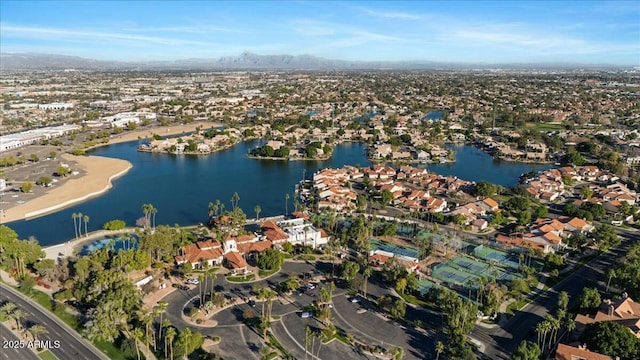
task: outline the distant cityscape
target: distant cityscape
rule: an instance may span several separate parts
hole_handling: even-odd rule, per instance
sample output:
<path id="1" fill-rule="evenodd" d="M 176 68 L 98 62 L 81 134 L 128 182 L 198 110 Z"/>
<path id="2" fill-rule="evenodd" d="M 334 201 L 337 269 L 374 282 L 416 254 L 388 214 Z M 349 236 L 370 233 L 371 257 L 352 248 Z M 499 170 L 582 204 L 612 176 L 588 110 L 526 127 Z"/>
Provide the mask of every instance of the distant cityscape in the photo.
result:
<path id="1" fill-rule="evenodd" d="M 501 359 L 637 359 L 640 355 L 640 290 L 637 273 L 640 264 L 640 71 L 621 67 L 512 66 L 463 68 L 457 64 L 334 61 L 308 56 L 263 56 L 247 53 L 210 62 L 194 60 L 168 63 L 118 63 L 48 55 L 3 54 L 0 81 L 2 120 L 0 127 L 0 330 L 10 358 L 157 359 Z"/>

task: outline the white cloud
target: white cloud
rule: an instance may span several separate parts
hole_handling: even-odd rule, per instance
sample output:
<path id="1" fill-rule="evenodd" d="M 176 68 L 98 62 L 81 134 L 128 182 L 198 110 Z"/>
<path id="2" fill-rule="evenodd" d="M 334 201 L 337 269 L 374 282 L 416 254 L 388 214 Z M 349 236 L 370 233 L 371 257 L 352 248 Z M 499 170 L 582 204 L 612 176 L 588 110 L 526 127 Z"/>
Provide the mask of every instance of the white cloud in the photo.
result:
<path id="1" fill-rule="evenodd" d="M 42 40 L 89 41 L 87 42 L 102 41 L 106 41 L 119 43 L 122 45 L 138 45 L 142 44 L 171 45 L 169 46 L 183 45 L 206 46 L 211 44 L 204 42 L 176 38 L 149 36 L 125 33 L 88 30 L 83 30 L 19 26 L 15 26 L 3 23 L 0 26 L 0 30 L 5 38 L 11 37 L 16 38 L 24 38 Z"/>
<path id="2" fill-rule="evenodd" d="M 368 16 L 386 19 L 412 20 L 419 20 L 423 18 L 423 16 L 413 13 L 393 11 L 374 10 L 369 8 L 363 7 L 352 7 L 356 10 Z"/>

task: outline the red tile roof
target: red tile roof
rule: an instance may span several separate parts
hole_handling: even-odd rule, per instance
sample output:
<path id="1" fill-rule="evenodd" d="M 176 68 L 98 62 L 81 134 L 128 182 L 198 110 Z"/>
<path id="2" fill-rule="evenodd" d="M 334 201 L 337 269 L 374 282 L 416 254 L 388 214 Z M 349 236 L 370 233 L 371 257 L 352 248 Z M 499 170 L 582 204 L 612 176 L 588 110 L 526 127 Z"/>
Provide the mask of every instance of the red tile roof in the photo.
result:
<path id="1" fill-rule="evenodd" d="M 225 258 L 229 263 L 233 269 L 239 269 L 246 268 L 248 265 L 244 259 L 238 252 L 232 251 L 225 254 Z"/>

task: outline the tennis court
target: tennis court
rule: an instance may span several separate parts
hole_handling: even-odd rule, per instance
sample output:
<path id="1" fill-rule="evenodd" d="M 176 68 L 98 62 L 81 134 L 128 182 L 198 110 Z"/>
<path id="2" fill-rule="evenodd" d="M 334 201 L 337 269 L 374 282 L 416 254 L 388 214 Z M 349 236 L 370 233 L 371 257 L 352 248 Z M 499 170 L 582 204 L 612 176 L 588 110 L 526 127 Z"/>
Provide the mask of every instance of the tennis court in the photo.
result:
<path id="1" fill-rule="evenodd" d="M 435 283 L 432 282 L 427 279 L 422 279 L 418 280 L 418 290 L 421 295 L 423 295 L 431 288 L 435 286 Z"/>
<path id="2" fill-rule="evenodd" d="M 474 274 L 478 274 L 485 271 L 489 266 L 488 264 L 482 263 L 466 257 L 460 256 L 452 259 L 449 263 L 456 267 L 460 268 L 461 270 L 470 272 Z"/>
<path id="3" fill-rule="evenodd" d="M 380 250 L 388 252 L 410 258 L 418 259 L 418 254 L 417 250 L 410 248 L 390 243 L 376 239 L 370 239 L 371 249 L 375 251 L 376 250 Z"/>
<path id="4" fill-rule="evenodd" d="M 444 282 L 452 283 L 458 285 L 467 285 L 469 280 L 473 280 L 478 277 L 473 274 L 468 273 L 455 268 L 451 266 L 446 263 L 442 264 L 433 267 L 432 276 Z"/>
<path id="5" fill-rule="evenodd" d="M 474 255 L 479 258 L 484 259 L 488 261 L 496 263 L 503 267 L 505 266 L 514 269 L 518 270 L 520 266 L 516 256 L 510 255 L 506 252 L 495 249 L 481 245 L 474 248 Z"/>

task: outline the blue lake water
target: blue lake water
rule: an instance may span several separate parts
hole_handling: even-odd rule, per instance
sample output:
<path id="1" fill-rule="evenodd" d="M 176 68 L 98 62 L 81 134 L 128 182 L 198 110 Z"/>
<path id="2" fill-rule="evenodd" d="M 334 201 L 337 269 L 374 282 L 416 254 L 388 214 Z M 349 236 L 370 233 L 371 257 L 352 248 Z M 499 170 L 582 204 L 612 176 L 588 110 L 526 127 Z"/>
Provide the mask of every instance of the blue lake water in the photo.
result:
<path id="1" fill-rule="evenodd" d="M 125 220 L 128 225 L 135 225 L 136 220 L 142 216 L 141 205 L 151 202 L 157 209 L 156 224 L 193 225 L 207 220 L 208 202 L 220 199 L 228 210 L 232 207 L 230 200 L 235 191 L 240 195 L 239 205 L 249 217 L 255 217 L 254 207 L 258 204 L 261 208 L 260 217 L 283 214 L 285 210 L 285 193 L 293 194 L 295 183 L 300 182 L 305 168 L 307 178 L 320 168 L 350 165 L 367 166 L 371 164 L 365 156 L 365 145 L 357 143 L 346 143 L 337 146 L 331 159 L 326 161 L 277 161 L 250 159 L 245 154 L 263 142 L 257 140 L 238 144 L 232 148 L 205 156 L 173 155 L 136 152 L 137 141 L 106 146 L 95 150 L 92 154 L 129 160 L 134 166 L 126 175 L 114 181 L 114 187 L 102 196 L 52 214 L 27 221 L 19 221 L 8 224 L 24 239 L 34 235 L 43 246 L 61 243 L 74 237 L 72 214 L 80 212 L 91 217 L 88 225 L 89 231 L 100 229 L 105 222 L 115 219 Z M 496 160 L 472 146 L 454 146 L 457 158 L 455 163 L 426 166 L 430 171 L 474 181 L 486 180 L 505 186 L 512 186 L 517 183 L 519 175 L 525 172 L 551 167 L 547 165 L 526 164 Z M 293 209 L 293 196 L 289 201 L 288 210 Z"/>

